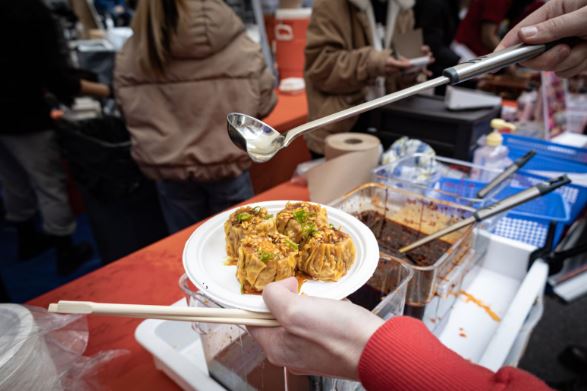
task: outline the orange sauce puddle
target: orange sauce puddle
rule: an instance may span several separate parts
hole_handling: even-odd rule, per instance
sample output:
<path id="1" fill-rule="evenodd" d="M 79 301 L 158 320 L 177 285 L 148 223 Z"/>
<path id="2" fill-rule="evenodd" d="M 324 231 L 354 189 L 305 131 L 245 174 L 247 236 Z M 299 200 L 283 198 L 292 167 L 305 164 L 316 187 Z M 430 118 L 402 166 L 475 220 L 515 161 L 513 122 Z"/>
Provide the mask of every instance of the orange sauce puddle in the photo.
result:
<path id="1" fill-rule="evenodd" d="M 481 308 L 494 320 L 498 322 L 502 320 L 501 319 L 500 316 L 495 313 L 491 308 L 480 300 L 476 298 L 472 295 L 462 290 L 460 291 L 459 291 L 457 296 L 462 294 L 465 298 L 465 302 L 471 302 L 475 304 Z"/>

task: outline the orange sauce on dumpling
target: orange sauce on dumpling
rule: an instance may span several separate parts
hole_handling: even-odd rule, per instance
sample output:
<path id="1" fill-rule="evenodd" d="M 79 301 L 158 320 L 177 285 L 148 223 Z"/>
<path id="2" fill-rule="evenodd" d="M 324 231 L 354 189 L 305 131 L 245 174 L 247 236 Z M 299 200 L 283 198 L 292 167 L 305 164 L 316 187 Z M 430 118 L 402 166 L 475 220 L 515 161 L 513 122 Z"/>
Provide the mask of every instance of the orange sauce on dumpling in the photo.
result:
<path id="1" fill-rule="evenodd" d="M 227 257 L 224 264 L 226 266 L 237 266 L 238 261 L 237 260 L 237 259 L 231 257 L 229 258 Z"/>
<path id="2" fill-rule="evenodd" d="M 298 293 L 302 292 L 301 291 L 302 286 L 306 281 L 311 280 L 311 277 L 304 273 L 300 271 L 296 271 L 296 272 L 295 278 L 297 279 L 298 287 Z"/>

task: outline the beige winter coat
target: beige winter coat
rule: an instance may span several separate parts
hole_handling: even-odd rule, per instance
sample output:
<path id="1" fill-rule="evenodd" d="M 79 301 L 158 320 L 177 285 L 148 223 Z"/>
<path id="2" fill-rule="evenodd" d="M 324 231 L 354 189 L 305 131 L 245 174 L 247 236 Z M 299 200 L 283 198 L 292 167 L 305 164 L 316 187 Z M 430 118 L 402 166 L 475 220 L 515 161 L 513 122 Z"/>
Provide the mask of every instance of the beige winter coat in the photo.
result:
<path id="1" fill-rule="evenodd" d="M 237 176 L 250 166 L 250 161 L 246 154 L 233 145 L 228 136 L 226 128 L 226 115 L 230 112 L 241 112 L 257 117 L 265 117 L 275 105 L 274 78 L 265 65 L 259 46 L 246 36 L 244 25 L 236 14 L 221 0 L 187 0 L 187 13 L 182 16 L 178 34 L 172 46 L 171 57 L 163 78 L 146 75 L 139 66 L 136 39 L 131 37 L 117 57 L 115 75 L 115 87 L 117 96 L 131 134 L 133 157 L 146 175 L 153 179 L 213 181 Z"/>
<path id="2" fill-rule="evenodd" d="M 305 77 L 310 121 L 364 102 L 366 97 L 366 87 L 372 85 L 377 76 L 384 76 L 386 59 L 390 56 L 390 50 L 378 51 L 373 48 L 371 29 L 366 12 L 356 5 L 369 0 L 315 0 L 307 35 L 307 43 L 305 51 Z M 325 137 L 333 133 L 349 131 L 357 121 L 357 117 L 353 117 L 322 128 L 305 135 L 306 144 L 314 152 L 323 153 Z M 386 92 L 392 92 L 415 83 L 416 76 L 387 77 L 386 84 Z M 413 13 L 409 10 L 399 13 L 395 28 L 396 35 L 413 29 L 414 24 Z"/>

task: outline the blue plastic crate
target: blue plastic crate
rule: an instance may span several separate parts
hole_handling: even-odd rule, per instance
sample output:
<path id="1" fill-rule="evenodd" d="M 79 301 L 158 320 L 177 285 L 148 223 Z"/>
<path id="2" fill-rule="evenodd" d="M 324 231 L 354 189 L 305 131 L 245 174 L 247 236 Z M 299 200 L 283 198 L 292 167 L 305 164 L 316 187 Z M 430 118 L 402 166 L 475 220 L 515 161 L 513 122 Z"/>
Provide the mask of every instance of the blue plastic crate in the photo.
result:
<path id="1" fill-rule="evenodd" d="M 561 195 L 568 205 L 569 207 L 569 223 L 573 223 L 587 205 L 587 187 L 571 183 L 554 191 Z M 548 178 L 525 171 L 521 171 L 514 176 L 512 184 L 513 186 L 522 188 L 529 187 L 541 182 L 548 180 Z"/>
<path id="2" fill-rule="evenodd" d="M 556 222 L 555 237 L 555 246 L 561 239 L 566 225 L 569 221 L 569 208 L 560 194 L 553 192 L 519 206 L 508 212 L 506 216 L 498 220 L 495 225 L 493 231 L 497 235 L 531 244 L 539 247 L 544 246 L 550 222 Z M 480 182 L 447 178 L 442 178 L 439 183 L 439 187 L 447 192 L 459 189 L 470 194 L 476 194 L 485 184 Z M 523 188 L 507 187 L 492 197 L 492 202 L 503 199 L 524 190 Z"/>
<path id="3" fill-rule="evenodd" d="M 568 160 L 545 156 L 537 154 L 524 166 L 524 170 L 563 173 L 576 173 L 583 174 L 587 173 L 587 164 L 584 164 Z M 528 150 L 509 147 L 509 155 L 510 159 L 515 160 L 528 152 Z"/>
<path id="4" fill-rule="evenodd" d="M 538 156 L 548 157 L 556 159 L 561 159 L 577 163 L 587 164 L 587 148 L 580 148 L 552 142 L 535 138 L 521 136 L 509 134 L 503 134 L 503 144 L 507 146 L 508 148 L 523 151 L 535 150 Z"/>

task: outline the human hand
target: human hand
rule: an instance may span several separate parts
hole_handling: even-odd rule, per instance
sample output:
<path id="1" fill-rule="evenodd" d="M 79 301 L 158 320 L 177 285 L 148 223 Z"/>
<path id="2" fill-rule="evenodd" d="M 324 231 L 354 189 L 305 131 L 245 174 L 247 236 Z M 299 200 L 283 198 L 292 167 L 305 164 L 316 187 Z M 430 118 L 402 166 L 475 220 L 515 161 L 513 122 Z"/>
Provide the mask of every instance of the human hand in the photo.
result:
<path id="1" fill-rule="evenodd" d="M 429 46 L 428 45 L 424 45 L 421 47 L 421 51 L 424 56 L 428 56 L 429 57 L 429 61 L 427 65 L 423 70 L 423 74 L 427 77 L 431 77 L 432 76 L 432 72 L 428 70 L 427 66 L 432 64 L 436 61 L 431 50 Z"/>
<path id="2" fill-rule="evenodd" d="M 558 44 L 541 55 L 522 64 L 538 70 L 555 71 L 558 76 L 568 78 L 587 70 L 587 0 L 551 0 L 527 17 L 512 29 L 503 39 L 496 49 L 497 51 L 521 42 L 528 44 L 538 44 L 547 43 L 569 37 L 575 37 L 579 42 L 572 47 L 565 43 Z"/>
<path id="3" fill-rule="evenodd" d="M 434 63 L 435 61 L 435 59 L 431 50 L 429 46 L 428 45 L 424 45 L 421 47 L 421 51 L 424 56 L 428 56 L 430 60 L 429 63 L 430 64 Z"/>
<path id="4" fill-rule="evenodd" d="M 263 294 L 264 301 L 282 327 L 270 328 L 248 327 L 249 332 L 258 342 L 265 352 L 270 362 L 275 365 L 287 367 L 292 373 L 331 376 L 357 380 L 359 359 L 366 344 L 370 337 L 385 321 L 365 309 L 349 302 L 323 299 L 297 294 L 297 282 L 294 277 L 266 285 Z"/>
<path id="5" fill-rule="evenodd" d="M 430 47 L 427 45 L 422 45 L 420 51 L 421 49 L 421 53 L 425 56 L 432 56 L 432 53 Z"/>
<path id="6" fill-rule="evenodd" d="M 407 58 L 401 57 L 397 59 L 391 56 L 387 58 L 385 65 L 385 72 L 386 76 L 389 76 L 398 73 L 411 67 L 411 63 Z"/>

